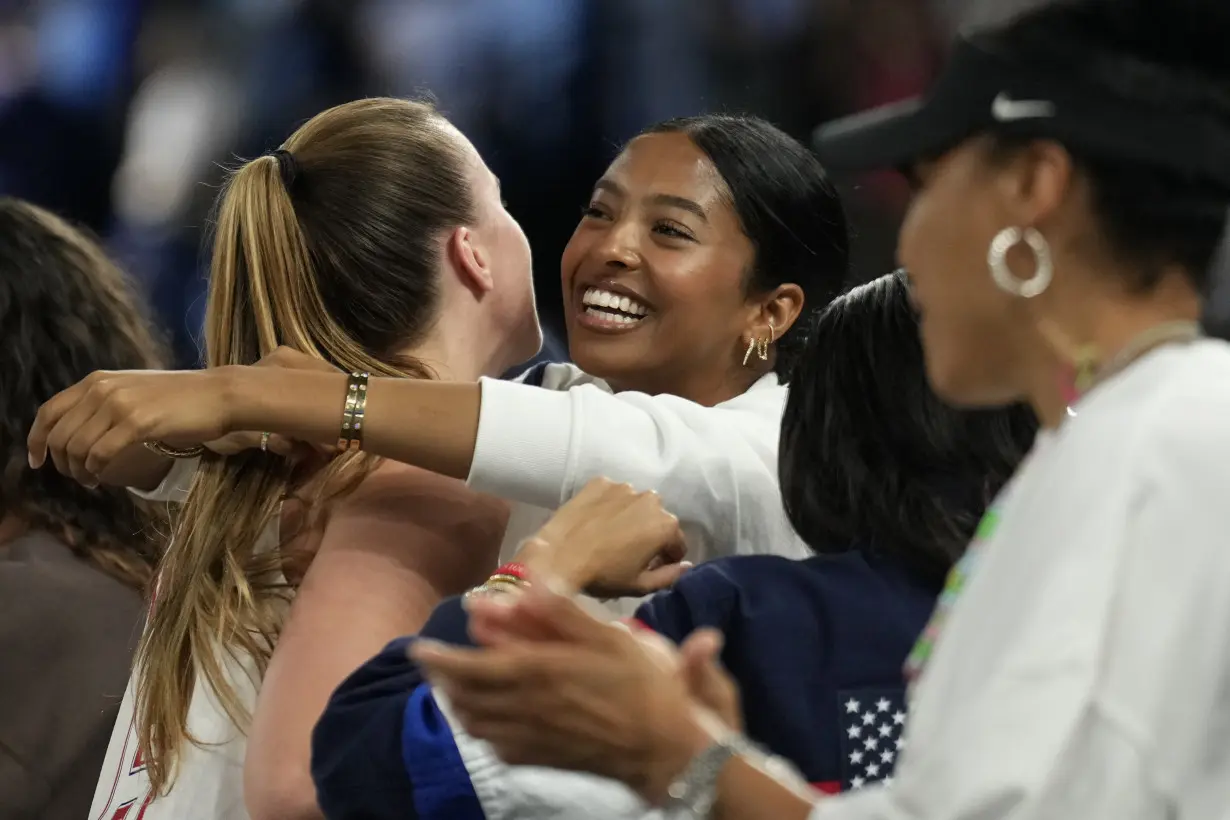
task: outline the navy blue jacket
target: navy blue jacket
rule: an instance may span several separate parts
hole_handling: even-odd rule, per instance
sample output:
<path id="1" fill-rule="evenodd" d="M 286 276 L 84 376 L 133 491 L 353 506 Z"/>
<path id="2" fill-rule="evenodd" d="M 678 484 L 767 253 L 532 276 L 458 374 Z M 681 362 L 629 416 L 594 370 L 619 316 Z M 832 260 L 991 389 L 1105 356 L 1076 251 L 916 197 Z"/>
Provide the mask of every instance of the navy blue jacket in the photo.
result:
<path id="1" fill-rule="evenodd" d="M 893 565 L 851 552 L 799 561 L 764 555 L 718 559 L 690 571 L 671 590 L 657 595 L 639 609 L 637 619 L 678 643 L 699 626 L 717 627 L 726 635 L 722 661 L 740 686 L 747 735 L 792 762 L 811 783 L 830 793 L 891 775 L 905 714 L 904 660 L 930 614 L 938 590 L 919 583 Z M 335 693 L 314 732 L 312 771 L 321 806 L 330 820 L 394 820 L 484 817 L 446 723 L 418 669 L 405 654 L 411 638 L 402 638 L 355 672 Z M 469 644 L 466 615 L 457 598 L 441 603 L 420 634 L 453 644 Z"/>

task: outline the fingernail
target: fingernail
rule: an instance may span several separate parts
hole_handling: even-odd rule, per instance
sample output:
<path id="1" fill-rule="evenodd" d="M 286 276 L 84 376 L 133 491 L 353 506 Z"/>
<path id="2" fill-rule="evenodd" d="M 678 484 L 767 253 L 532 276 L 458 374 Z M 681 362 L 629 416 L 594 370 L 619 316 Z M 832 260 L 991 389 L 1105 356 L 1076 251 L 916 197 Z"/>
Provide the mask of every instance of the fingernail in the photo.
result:
<path id="1" fill-rule="evenodd" d="M 28 462 L 31 469 L 38 469 L 38 466 L 35 461 L 35 457 L 32 453 L 28 453 Z"/>
<path id="2" fill-rule="evenodd" d="M 419 638 L 409 647 L 408 654 L 414 659 L 428 659 L 438 655 L 443 648 L 443 644 L 435 640 L 423 638 Z"/>

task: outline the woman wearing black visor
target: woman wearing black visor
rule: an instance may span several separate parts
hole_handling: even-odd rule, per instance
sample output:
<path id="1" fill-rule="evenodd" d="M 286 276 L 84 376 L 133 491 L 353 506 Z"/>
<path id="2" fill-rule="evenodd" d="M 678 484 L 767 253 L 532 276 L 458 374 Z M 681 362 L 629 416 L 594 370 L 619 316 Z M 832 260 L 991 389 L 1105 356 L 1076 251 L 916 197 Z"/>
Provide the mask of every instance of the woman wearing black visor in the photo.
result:
<path id="1" fill-rule="evenodd" d="M 590 650 L 583 670 L 558 643 L 501 640 L 483 651 L 425 648 L 421 658 L 472 734 L 487 738 L 506 759 L 589 771 L 621 779 L 649 800 L 693 816 L 835 820 L 1026 820 L 1215 820 L 1230 810 L 1230 347 L 1216 337 L 1227 264 L 1224 240 L 1230 185 L 1230 4 L 1215 0 L 1079 0 L 1048 5 L 958 43 L 948 68 L 928 97 L 822 127 L 815 144 L 833 170 L 905 169 L 917 188 L 900 236 L 899 259 L 910 274 L 932 385 L 954 406 L 994 406 L 1028 400 L 1045 427 L 1026 462 L 992 507 L 909 661 L 914 680 L 904 745 L 894 782 L 827 799 L 810 794 L 764 768 L 743 742 L 705 719 L 705 693 L 681 684 L 660 653 L 637 651 L 636 638 L 590 622 L 570 601 L 533 586 L 511 608 L 476 604 L 472 620 L 484 634 L 532 634 L 519 624 L 545 615 L 568 625 L 578 654 L 603 641 L 612 669 L 599 675 Z M 535 689 L 504 714 L 487 709 L 491 691 L 529 680 Z M 604 681 L 580 694 L 582 673 Z"/>

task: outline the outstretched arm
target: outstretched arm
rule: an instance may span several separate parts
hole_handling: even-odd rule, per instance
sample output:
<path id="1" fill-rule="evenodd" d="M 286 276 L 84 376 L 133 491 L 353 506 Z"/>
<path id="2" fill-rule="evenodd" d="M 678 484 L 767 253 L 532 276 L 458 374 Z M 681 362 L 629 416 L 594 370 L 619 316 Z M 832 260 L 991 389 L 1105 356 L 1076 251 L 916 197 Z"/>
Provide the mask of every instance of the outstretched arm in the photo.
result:
<path id="1" fill-rule="evenodd" d="M 475 385 L 400 379 L 372 379 L 368 390 L 363 447 L 370 452 L 452 477 L 467 478 L 472 487 L 501 497 L 548 508 L 558 507 L 593 477 L 604 476 L 658 492 L 683 523 L 696 561 L 738 545 L 786 551 L 795 540 L 782 516 L 763 516 L 763 510 L 781 508 L 776 473 L 777 441 L 785 390 L 777 386 L 761 387 L 727 405 L 707 408 L 674 396 L 628 393 L 612 395 L 591 384 L 557 392 L 489 379 Z M 48 448 L 60 469 L 88 481 L 133 441 L 171 438 L 209 441 L 236 430 L 268 431 L 316 444 L 337 443 L 347 379 L 342 373 L 268 366 L 259 368 L 222 368 L 202 373 L 101 373 L 57 396 L 43 408 L 30 438 L 32 463 L 41 463 Z"/>

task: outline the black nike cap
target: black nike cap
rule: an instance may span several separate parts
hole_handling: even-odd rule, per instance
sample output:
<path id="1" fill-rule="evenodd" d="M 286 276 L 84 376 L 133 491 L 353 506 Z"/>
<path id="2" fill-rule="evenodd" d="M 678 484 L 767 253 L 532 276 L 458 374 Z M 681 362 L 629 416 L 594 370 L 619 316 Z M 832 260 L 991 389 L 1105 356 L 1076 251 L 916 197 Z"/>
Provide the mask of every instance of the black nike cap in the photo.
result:
<path id="1" fill-rule="evenodd" d="M 1184 175 L 1230 185 L 1230 126 L 1212 117 L 1128 100 L 1109 89 L 1047 69 L 1044 64 L 998 53 L 990 46 L 960 38 L 948 64 L 928 95 L 877 108 L 823 125 L 815 133 L 812 144 L 821 161 L 832 170 L 859 171 L 889 168 L 905 169 L 919 161 L 939 156 L 974 134 L 989 132 L 1032 138 L 1048 138 L 1101 157 L 1171 169 Z"/>

